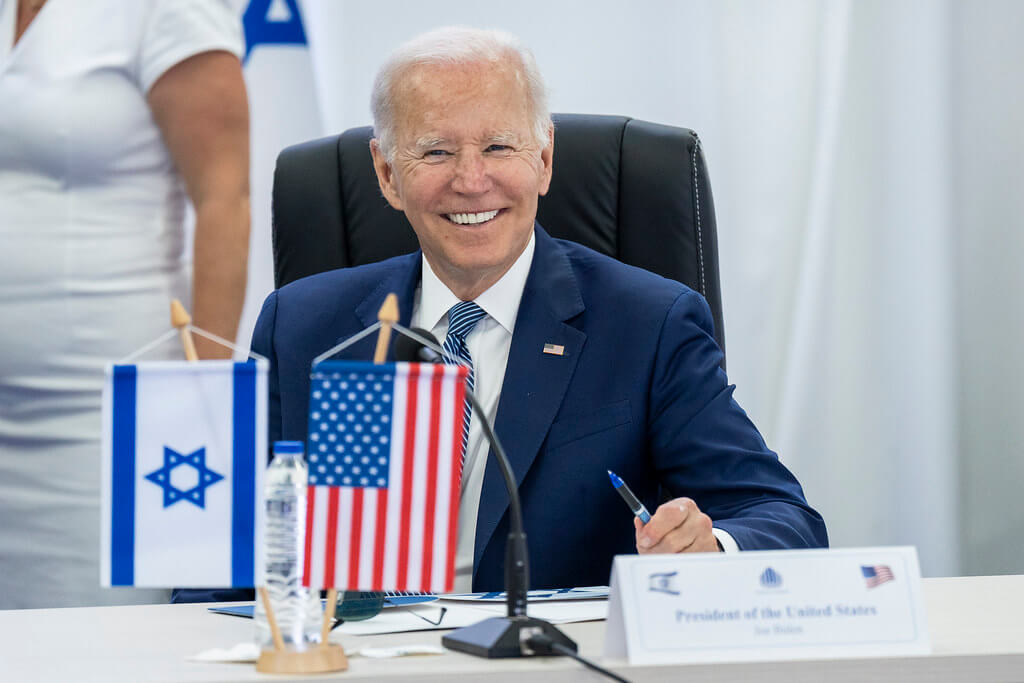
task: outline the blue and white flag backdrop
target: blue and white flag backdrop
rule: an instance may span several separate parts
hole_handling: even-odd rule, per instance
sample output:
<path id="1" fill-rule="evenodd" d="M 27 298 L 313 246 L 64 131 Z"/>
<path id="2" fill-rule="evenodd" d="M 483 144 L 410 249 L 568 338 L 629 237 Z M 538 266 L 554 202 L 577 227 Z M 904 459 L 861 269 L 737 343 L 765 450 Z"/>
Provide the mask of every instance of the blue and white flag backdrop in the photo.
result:
<path id="1" fill-rule="evenodd" d="M 264 300 L 273 288 L 273 264 L 271 246 L 271 195 L 273 174 L 278 154 L 287 146 L 320 137 L 323 133 L 308 43 L 300 5 L 294 0 L 249 0 L 242 15 L 246 46 L 243 64 L 250 106 L 251 226 L 249 269 L 246 297 L 237 338 L 237 345 L 248 348 L 252 331 Z"/>
<path id="2" fill-rule="evenodd" d="M 108 586 L 171 587 L 252 587 L 261 572 L 262 558 L 258 556 L 263 513 L 263 481 L 267 452 L 267 363 L 219 361 L 192 363 L 166 361 L 108 366 L 104 392 L 101 557 L 101 585 Z"/>

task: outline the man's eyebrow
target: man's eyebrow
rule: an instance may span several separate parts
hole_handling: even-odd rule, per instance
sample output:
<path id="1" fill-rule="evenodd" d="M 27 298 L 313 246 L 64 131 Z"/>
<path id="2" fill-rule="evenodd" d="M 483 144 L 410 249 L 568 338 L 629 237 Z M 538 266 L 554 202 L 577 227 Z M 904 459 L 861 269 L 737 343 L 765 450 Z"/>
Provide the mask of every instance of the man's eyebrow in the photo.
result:
<path id="1" fill-rule="evenodd" d="M 513 145 L 517 144 L 521 140 L 521 136 L 514 132 L 510 131 L 503 131 L 492 134 L 487 137 L 487 141 L 490 143 Z"/>
<path id="2" fill-rule="evenodd" d="M 415 147 L 418 150 L 422 150 L 431 148 L 448 143 L 447 139 L 437 136 L 427 135 L 416 140 Z"/>
<path id="3" fill-rule="evenodd" d="M 486 136 L 485 141 L 488 144 L 498 144 L 515 146 L 521 143 L 522 136 L 514 131 L 499 131 Z M 414 149 L 420 152 L 452 143 L 449 139 L 435 135 L 426 135 L 417 139 L 414 144 Z"/>

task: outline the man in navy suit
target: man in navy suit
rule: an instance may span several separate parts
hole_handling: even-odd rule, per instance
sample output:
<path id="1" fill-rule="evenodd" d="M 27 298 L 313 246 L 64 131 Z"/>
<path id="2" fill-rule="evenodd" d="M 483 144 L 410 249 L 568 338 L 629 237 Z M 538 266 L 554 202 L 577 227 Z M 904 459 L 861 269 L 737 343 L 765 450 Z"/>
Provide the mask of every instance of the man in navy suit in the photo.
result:
<path id="1" fill-rule="evenodd" d="M 681 284 L 623 264 L 578 245 L 549 237 L 535 221 L 538 197 L 547 193 L 552 173 L 553 130 L 541 79 L 531 55 L 507 34 L 466 29 L 440 29 L 400 46 L 378 74 L 373 97 L 375 136 L 370 148 L 382 193 L 391 206 L 405 213 L 419 240 L 421 252 L 362 267 L 324 273 L 292 283 L 268 297 L 254 334 L 253 349 L 271 358 L 271 439 L 305 439 L 310 363 L 315 355 L 372 324 L 387 293 L 399 295 L 401 323 L 430 329 L 439 338 L 470 329 L 460 340 L 474 369 L 475 388 L 508 454 L 519 485 L 531 554 L 532 587 L 606 584 L 614 554 L 812 547 L 828 545 L 822 518 L 807 504 L 797 480 L 776 458 L 732 396 L 714 339 L 709 308 L 701 296 Z M 502 588 L 508 497 L 474 416 L 469 429 L 459 519 L 456 590 Z M 608 469 L 618 473 L 655 514 L 646 526 L 633 519 L 608 482 Z M 365 359 L 373 355 L 370 339 L 344 350 L 343 357 Z"/>
<path id="2" fill-rule="evenodd" d="M 270 439 L 306 439 L 310 368 L 313 357 L 373 324 L 386 294 L 397 293 L 402 325 L 427 328 L 450 349 L 460 347 L 474 371 L 474 389 L 509 456 L 522 500 L 534 588 L 606 584 L 615 554 L 751 550 L 826 546 L 823 519 L 807 504 L 799 484 L 768 447 L 732 396 L 714 339 L 710 310 L 702 297 L 684 285 L 623 264 L 574 243 L 551 238 L 535 221 L 538 197 L 547 192 L 552 174 L 553 131 L 542 80 L 531 55 L 506 33 L 443 28 L 400 46 L 377 75 L 373 99 L 375 136 L 370 148 L 383 197 L 409 218 L 422 251 L 375 264 L 323 273 L 291 283 L 268 297 L 254 332 L 253 350 L 270 358 Z M 460 502 L 456 573 L 456 591 L 502 589 L 508 502 L 505 486 L 474 414 L 469 426 Z M 620 475 L 654 514 L 646 526 L 633 519 L 609 483 L 607 469 Z M 374 338 L 365 338 L 335 357 L 365 360 L 373 356 Z M 175 600 L 239 599 L 237 592 L 183 592 Z"/>

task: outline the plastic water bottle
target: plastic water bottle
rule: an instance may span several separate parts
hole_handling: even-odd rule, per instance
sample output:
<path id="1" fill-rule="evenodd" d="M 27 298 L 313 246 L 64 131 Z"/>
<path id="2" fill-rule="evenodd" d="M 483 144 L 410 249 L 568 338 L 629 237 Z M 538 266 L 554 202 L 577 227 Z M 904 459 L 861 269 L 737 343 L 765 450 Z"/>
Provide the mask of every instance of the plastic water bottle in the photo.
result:
<path id="1" fill-rule="evenodd" d="M 302 651 L 320 640 L 320 629 L 322 614 L 319 591 L 312 591 L 302 586 L 306 513 L 307 466 L 303 458 L 303 443 L 298 441 L 279 441 L 274 444 L 274 457 L 265 475 L 265 569 L 263 584 L 267 589 L 278 627 L 286 646 L 296 651 Z M 265 649 L 273 648 L 273 639 L 262 602 L 257 592 L 254 614 L 256 644 Z"/>

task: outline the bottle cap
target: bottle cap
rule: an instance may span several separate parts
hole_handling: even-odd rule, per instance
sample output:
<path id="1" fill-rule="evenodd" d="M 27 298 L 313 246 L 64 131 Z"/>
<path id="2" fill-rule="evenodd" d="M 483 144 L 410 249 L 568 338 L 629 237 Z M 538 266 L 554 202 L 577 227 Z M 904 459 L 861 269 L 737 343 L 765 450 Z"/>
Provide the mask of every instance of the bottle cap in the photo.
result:
<path id="1" fill-rule="evenodd" d="M 304 451 L 304 442 L 300 441 L 274 441 L 273 452 L 276 454 L 302 454 Z"/>

